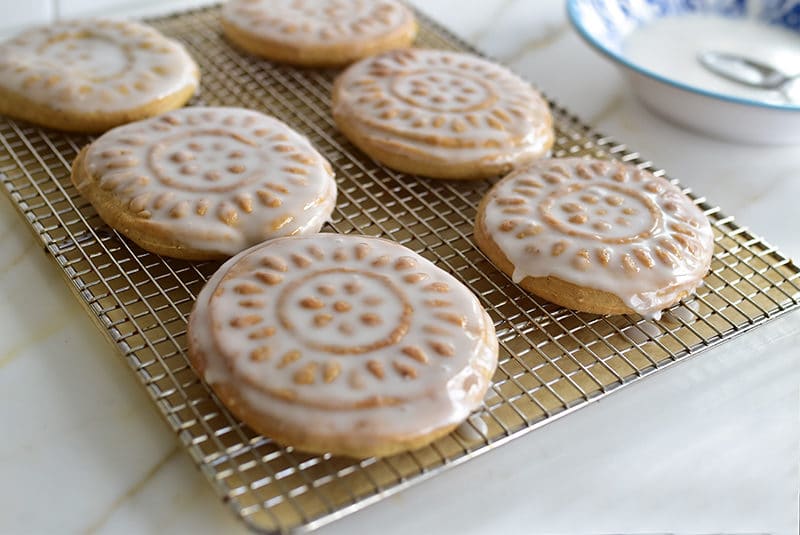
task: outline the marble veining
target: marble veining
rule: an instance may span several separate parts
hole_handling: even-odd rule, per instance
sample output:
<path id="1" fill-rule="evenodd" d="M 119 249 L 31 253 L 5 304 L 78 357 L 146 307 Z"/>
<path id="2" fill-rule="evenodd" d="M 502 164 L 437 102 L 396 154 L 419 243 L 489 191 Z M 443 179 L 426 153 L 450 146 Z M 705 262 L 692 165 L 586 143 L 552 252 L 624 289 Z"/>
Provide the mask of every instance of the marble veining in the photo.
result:
<path id="1" fill-rule="evenodd" d="M 144 489 L 166 465 L 171 459 L 182 452 L 181 448 L 177 445 L 154 465 L 139 479 L 122 494 L 112 502 L 108 508 L 101 513 L 99 517 L 91 522 L 84 532 L 87 535 L 95 534 L 101 531 L 116 510 Z"/>
<path id="2" fill-rule="evenodd" d="M 322 534 L 369 533 L 376 524 L 387 534 L 427 530 L 465 533 L 530 532 L 534 525 L 543 532 L 795 532 L 798 524 L 796 471 L 798 368 L 800 329 L 796 317 L 787 317 L 696 359 L 692 359 L 409 491 L 318 531 Z M 3 251 L 0 273 L 0 359 L 0 387 L 4 394 L 0 418 L 11 432 L 0 445 L 0 470 L 13 484 L 0 493 L 4 503 L 0 532 L 191 533 L 244 533 L 244 529 L 222 505 L 157 414 L 143 389 L 88 319 L 9 201 L 0 200 L 0 245 Z M 605 133 L 621 139 L 767 237 L 789 255 L 800 257 L 800 212 L 794 207 L 800 195 L 800 171 L 795 148 L 762 148 L 723 143 L 674 127 L 651 115 L 630 94 L 613 66 L 583 44 L 566 26 L 563 1 L 497 0 L 470 4 L 457 0 L 414 0 L 417 5 L 514 69 Z M 164 0 L 161 12 L 199 2 L 193 0 Z M 91 15 L 104 14 L 104 9 L 95 3 Z M 586 437 L 591 437 L 591 456 L 586 455 Z M 458 493 L 458 500 L 441 499 L 449 493 Z"/>

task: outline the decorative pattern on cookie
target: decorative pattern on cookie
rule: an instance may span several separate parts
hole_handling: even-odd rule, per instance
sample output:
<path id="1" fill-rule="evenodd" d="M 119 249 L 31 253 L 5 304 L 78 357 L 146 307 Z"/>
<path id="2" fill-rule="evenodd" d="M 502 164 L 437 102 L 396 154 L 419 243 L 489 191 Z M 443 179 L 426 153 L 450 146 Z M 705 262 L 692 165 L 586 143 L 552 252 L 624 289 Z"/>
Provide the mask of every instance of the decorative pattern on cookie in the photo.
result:
<path id="1" fill-rule="evenodd" d="M 391 0 L 230 0 L 222 8 L 221 19 L 224 32 L 235 44 L 256 55 L 283 62 L 309 66 L 341 65 L 387 50 L 409 46 L 416 35 L 417 28 L 415 18 L 411 10 L 399 2 Z"/>
<path id="2" fill-rule="evenodd" d="M 670 182 L 649 172 L 616 162 L 570 158 L 542 161 L 508 176 L 493 187 L 481 203 L 475 230 L 477 244 L 500 268 L 533 293 L 566 307 L 589 312 L 614 314 L 634 312 L 649 317 L 660 317 L 660 312 L 694 291 L 709 269 L 713 251 L 714 235 L 707 218 L 693 202 Z"/>
<path id="3" fill-rule="evenodd" d="M 313 147 L 308 140 L 278 120 L 254 111 L 236 108 L 208 108 L 194 107 L 174 111 L 155 118 L 116 128 L 102 136 L 82 151 L 73 165 L 72 179 L 77 188 L 93 205 L 103 219 L 142 247 L 158 254 L 189 259 L 203 259 L 227 257 L 264 240 L 288 235 L 316 233 L 330 216 L 335 205 L 336 187 L 331 166 Z"/>
<path id="4" fill-rule="evenodd" d="M 553 142 L 552 118 L 547 104 L 537 91 L 506 68 L 472 55 L 438 50 L 409 49 L 393 51 L 364 60 L 352 66 L 337 79 L 333 93 L 333 115 L 340 129 L 349 139 L 372 157 L 395 169 L 440 178 L 471 179 L 482 178 L 510 171 L 512 167 L 537 159 L 548 152 Z"/>
<path id="5" fill-rule="evenodd" d="M 57 128 L 74 131 L 101 131 L 123 123 L 141 119 L 182 106 L 192 96 L 199 80 L 199 70 L 182 45 L 164 36 L 151 27 L 139 23 L 105 20 L 67 21 L 32 29 L 0 45 L 0 113 Z"/>
<path id="6" fill-rule="evenodd" d="M 257 430 L 283 444 L 312 452 L 329 452 L 357 457 L 380 456 L 422 446 L 453 429 L 481 402 L 497 363 L 497 342 L 492 322 L 469 289 L 427 260 L 395 242 L 361 236 L 320 234 L 274 240 L 247 250 L 227 262 L 202 289 L 189 321 L 189 354 L 194 366 L 235 414 Z"/>

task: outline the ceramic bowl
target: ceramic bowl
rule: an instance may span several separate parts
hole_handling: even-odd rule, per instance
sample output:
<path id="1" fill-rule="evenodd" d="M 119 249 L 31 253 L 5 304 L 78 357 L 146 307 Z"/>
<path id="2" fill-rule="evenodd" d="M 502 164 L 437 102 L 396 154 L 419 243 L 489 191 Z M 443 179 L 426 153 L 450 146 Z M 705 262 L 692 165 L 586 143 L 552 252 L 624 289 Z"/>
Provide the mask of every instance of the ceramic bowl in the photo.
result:
<path id="1" fill-rule="evenodd" d="M 790 103 L 773 103 L 760 100 L 733 96 L 680 81 L 679 77 L 663 76 L 626 57 L 622 43 L 632 31 L 661 17 L 701 14 L 705 17 L 749 18 L 797 33 L 800 41 L 800 0 L 567 0 L 569 19 L 580 35 L 593 47 L 617 64 L 628 78 L 634 91 L 643 103 L 654 112 L 675 123 L 722 139 L 753 144 L 800 144 L 800 100 Z M 677 32 L 671 39 L 680 40 L 682 36 Z M 665 42 L 665 50 L 669 49 L 671 43 Z"/>

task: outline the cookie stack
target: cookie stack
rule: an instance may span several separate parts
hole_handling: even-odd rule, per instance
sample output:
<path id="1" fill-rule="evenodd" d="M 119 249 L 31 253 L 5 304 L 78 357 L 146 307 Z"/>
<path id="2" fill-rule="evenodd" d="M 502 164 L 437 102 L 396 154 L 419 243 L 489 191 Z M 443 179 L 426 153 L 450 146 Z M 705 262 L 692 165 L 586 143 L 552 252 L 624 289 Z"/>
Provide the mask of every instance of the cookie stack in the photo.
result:
<path id="1" fill-rule="evenodd" d="M 91 19 L 30 30 L 0 46 L 0 113 L 47 127 L 78 132 L 106 132 L 80 151 L 72 166 L 72 182 L 106 223 L 149 252 L 192 261 L 228 258 L 199 294 L 188 324 L 188 357 L 198 372 L 236 416 L 277 442 L 306 451 L 362 457 L 388 455 L 425 445 L 453 430 L 480 406 L 497 365 L 498 344 L 493 323 L 469 288 L 424 258 L 397 243 L 370 237 L 319 232 L 335 208 L 337 191 L 333 168 L 308 140 L 285 123 L 257 111 L 222 107 L 182 107 L 199 87 L 199 69 L 182 45 L 141 24 Z M 309 68 L 347 67 L 336 79 L 331 97 L 333 119 L 341 132 L 368 156 L 396 171 L 438 179 L 475 180 L 505 175 L 482 200 L 475 224 L 475 241 L 491 261 L 528 291 L 571 309 L 600 314 L 641 314 L 652 318 L 696 289 L 709 267 L 714 237 L 705 215 L 671 182 L 617 162 L 547 158 L 555 138 L 548 103 L 534 88 L 504 67 L 470 54 L 411 47 L 418 28 L 412 11 L 394 0 L 230 0 L 221 8 L 220 27 L 232 45 L 263 59 Z"/>

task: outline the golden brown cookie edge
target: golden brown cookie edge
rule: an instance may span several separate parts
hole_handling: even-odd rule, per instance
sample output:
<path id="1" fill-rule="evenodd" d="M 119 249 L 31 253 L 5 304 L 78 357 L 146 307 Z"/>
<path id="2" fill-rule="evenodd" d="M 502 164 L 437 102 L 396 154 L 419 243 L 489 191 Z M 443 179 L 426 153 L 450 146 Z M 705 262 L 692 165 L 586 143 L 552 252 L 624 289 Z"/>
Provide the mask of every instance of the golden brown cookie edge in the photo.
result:
<path id="1" fill-rule="evenodd" d="M 197 88 L 198 83 L 191 83 L 175 92 L 136 108 L 114 112 L 96 112 L 88 113 L 44 105 L 16 92 L 0 86 L 0 114 L 16 119 L 23 120 L 40 126 L 69 132 L 86 133 L 102 133 L 114 127 L 159 115 L 182 107 L 194 94 Z"/>
<path id="2" fill-rule="evenodd" d="M 372 39 L 361 41 L 357 40 L 334 44 L 299 46 L 255 34 L 239 27 L 224 18 L 219 19 L 226 38 L 239 48 L 253 55 L 272 61 L 304 67 L 333 67 L 346 65 L 355 61 L 391 50 L 410 46 L 416 37 L 418 29 L 416 20 L 413 16 L 406 24 L 387 34 Z"/>

